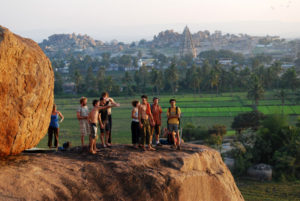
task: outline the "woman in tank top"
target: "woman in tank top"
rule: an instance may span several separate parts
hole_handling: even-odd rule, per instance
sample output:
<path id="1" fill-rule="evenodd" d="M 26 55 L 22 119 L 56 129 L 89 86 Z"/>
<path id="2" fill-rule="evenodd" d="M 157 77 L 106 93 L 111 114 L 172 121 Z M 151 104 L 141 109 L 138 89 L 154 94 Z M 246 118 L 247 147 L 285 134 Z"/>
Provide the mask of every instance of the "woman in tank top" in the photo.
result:
<path id="1" fill-rule="evenodd" d="M 51 115 L 51 119 L 50 124 L 48 130 L 48 147 L 51 148 L 52 146 L 52 138 L 54 134 L 54 145 L 57 149 L 58 147 L 58 143 L 59 127 L 59 123 L 60 123 L 64 120 L 64 116 L 57 110 L 57 107 L 54 103 L 53 108 Z M 60 116 L 61 120 L 59 122 L 59 118 Z"/>

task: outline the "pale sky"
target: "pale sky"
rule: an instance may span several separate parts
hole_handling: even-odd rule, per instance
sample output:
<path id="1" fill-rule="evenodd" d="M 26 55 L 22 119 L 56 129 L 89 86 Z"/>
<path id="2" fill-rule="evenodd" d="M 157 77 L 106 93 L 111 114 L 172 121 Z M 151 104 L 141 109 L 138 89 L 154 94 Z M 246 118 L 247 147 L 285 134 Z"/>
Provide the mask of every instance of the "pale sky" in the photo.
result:
<path id="1" fill-rule="evenodd" d="M 300 0 L 0 0 L 0 25 L 7 27 L 12 31 L 25 37 L 31 38 L 39 42 L 46 38 L 50 35 L 56 33 L 76 33 L 87 34 L 98 40 L 107 41 L 114 39 L 127 42 L 133 41 L 137 41 L 143 38 L 150 39 L 159 32 L 168 29 L 174 29 L 175 31 L 182 32 L 185 25 L 188 25 L 192 33 L 202 30 L 208 30 L 212 32 L 216 30 L 220 30 L 224 33 L 247 33 L 253 35 L 278 35 L 282 37 L 293 38 L 300 38 Z"/>

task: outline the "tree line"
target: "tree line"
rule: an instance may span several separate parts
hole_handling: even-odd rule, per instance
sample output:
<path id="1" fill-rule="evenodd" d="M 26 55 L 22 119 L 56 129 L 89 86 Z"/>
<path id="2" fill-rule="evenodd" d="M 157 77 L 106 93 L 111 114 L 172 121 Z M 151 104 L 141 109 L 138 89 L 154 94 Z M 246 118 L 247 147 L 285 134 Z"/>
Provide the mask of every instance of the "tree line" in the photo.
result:
<path id="1" fill-rule="evenodd" d="M 243 56 L 238 54 L 219 51 L 218 54 L 214 52 L 205 52 L 198 55 L 205 59 L 199 65 L 191 58 L 188 55 L 182 58 L 175 57 L 166 57 L 158 53 L 152 53 L 154 59 L 155 67 L 143 66 L 134 71 L 125 71 L 122 76 L 111 74 L 107 76 L 107 69 L 112 59 L 109 54 L 103 54 L 101 61 L 87 56 L 82 59 L 71 58 L 70 63 L 70 69 L 68 77 L 64 77 L 58 73 L 55 73 L 55 93 L 63 93 L 62 84 L 66 81 L 70 81 L 74 82 L 76 93 L 88 92 L 90 95 L 97 94 L 102 91 L 105 90 L 115 95 L 133 95 L 137 93 L 150 93 L 154 94 L 167 93 L 173 93 L 171 94 L 186 92 L 197 94 L 205 92 L 214 93 L 217 95 L 221 92 L 225 92 L 248 91 L 248 97 L 256 103 L 262 98 L 265 90 L 278 89 L 287 89 L 295 91 L 299 87 L 300 81 L 298 77 L 299 75 L 296 67 L 285 69 L 282 68 L 281 61 L 276 61 L 272 63 L 269 57 L 261 55 L 245 60 Z M 139 57 L 127 56 L 122 56 L 114 59 L 119 60 L 123 66 L 130 66 Z M 222 65 L 218 59 L 224 55 L 233 57 L 234 64 L 229 66 Z M 60 65 L 55 62 L 52 63 L 54 67 Z"/>

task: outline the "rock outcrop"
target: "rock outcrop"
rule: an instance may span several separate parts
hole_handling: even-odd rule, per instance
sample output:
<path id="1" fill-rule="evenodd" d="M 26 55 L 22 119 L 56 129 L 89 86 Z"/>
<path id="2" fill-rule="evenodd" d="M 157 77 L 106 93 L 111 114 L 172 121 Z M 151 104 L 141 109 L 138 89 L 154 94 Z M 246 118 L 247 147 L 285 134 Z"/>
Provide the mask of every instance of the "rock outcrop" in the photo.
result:
<path id="1" fill-rule="evenodd" d="M 35 146 L 46 133 L 50 119 L 50 115 L 53 105 L 53 99 L 54 77 L 50 61 L 43 52 L 36 42 L 26 39 L 14 34 L 7 29 L 0 26 L 0 109 L 1 113 L 0 128 L 0 155 L 12 155 L 20 153 L 24 150 Z"/>
<path id="2" fill-rule="evenodd" d="M 0 162 L 0 200 L 83 200 L 120 201 L 240 201 L 244 200 L 230 172 L 222 160 L 220 154 L 216 151 L 205 146 L 193 145 L 183 145 L 181 151 L 170 150 L 169 146 L 164 146 L 153 152 L 143 152 L 124 145 L 115 145 L 111 148 L 102 149 L 95 155 L 91 155 L 84 152 L 73 150 L 66 152 L 27 154 L 21 156 L 8 158 L 8 160 Z"/>

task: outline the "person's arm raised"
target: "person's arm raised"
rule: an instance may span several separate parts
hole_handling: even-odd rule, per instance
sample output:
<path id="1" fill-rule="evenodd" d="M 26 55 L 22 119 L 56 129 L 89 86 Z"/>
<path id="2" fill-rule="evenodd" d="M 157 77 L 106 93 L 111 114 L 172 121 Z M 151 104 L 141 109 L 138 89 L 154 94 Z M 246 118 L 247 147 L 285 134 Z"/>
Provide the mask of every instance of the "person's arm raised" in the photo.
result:
<path id="1" fill-rule="evenodd" d="M 97 109 L 102 110 L 100 109 L 105 109 L 115 107 L 120 107 L 120 104 L 111 104 L 113 105 L 102 106 L 98 106 Z"/>
<path id="2" fill-rule="evenodd" d="M 112 104 L 117 104 L 119 103 L 115 102 L 113 98 L 108 98 L 107 100 Z"/>

